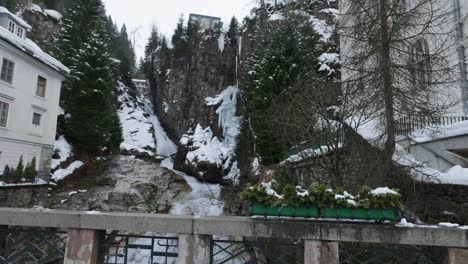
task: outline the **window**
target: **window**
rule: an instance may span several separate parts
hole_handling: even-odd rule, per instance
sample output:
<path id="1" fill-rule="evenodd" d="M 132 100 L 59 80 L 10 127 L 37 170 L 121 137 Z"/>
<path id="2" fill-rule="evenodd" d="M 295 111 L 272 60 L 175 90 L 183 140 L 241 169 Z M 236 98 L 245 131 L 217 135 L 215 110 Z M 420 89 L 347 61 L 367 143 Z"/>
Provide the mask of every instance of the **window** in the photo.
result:
<path id="1" fill-rule="evenodd" d="M 7 123 L 9 107 L 9 104 L 5 103 L 0 101 L 0 127 L 6 127 Z"/>
<path id="2" fill-rule="evenodd" d="M 23 28 L 18 26 L 17 29 L 17 36 L 21 38 L 23 38 L 24 30 Z"/>
<path id="3" fill-rule="evenodd" d="M 13 79 L 14 69 L 14 62 L 4 58 L 3 60 L 2 69 L 0 77 L 3 80 L 11 84 Z"/>
<path id="4" fill-rule="evenodd" d="M 45 97 L 46 91 L 47 80 L 44 78 L 40 76 L 38 76 L 38 78 L 36 90 L 36 95 L 41 97 Z"/>
<path id="5" fill-rule="evenodd" d="M 8 29 L 11 33 L 15 34 L 16 24 L 15 22 L 14 24 L 14 22 L 10 20 L 9 23 Z"/>
<path id="6" fill-rule="evenodd" d="M 409 66 L 411 81 L 413 86 L 421 87 L 425 87 L 432 84 L 432 80 L 431 69 L 430 52 L 428 43 L 425 39 L 421 38 L 412 44 L 409 48 Z"/>
<path id="7" fill-rule="evenodd" d="M 35 113 L 33 113 L 33 118 L 32 123 L 37 126 L 40 126 L 41 120 L 41 116 L 42 118 L 41 114 Z"/>

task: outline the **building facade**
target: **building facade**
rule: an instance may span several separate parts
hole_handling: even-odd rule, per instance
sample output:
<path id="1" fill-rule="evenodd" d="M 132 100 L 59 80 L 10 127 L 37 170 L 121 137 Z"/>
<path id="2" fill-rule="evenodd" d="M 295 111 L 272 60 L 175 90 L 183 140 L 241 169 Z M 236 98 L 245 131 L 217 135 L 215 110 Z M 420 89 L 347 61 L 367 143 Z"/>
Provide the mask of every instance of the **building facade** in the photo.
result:
<path id="1" fill-rule="evenodd" d="M 444 23 L 430 25 L 429 33 L 416 37 L 416 32 L 408 32 L 408 35 L 414 35 L 406 47 L 400 47 L 403 52 L 399 52 L 401 55 L 391 59 L 396 63 L 402 65 L 407 64 L 408 68 L 408 79 L 414 78 L 408 82 L 409 86 L 413 82 L 431 83 L 431 71 L 435 73 L 439 69 L 434 69 L 430 61 L 426 64 L 420 62 L 425 58 L 434 56 L 432 54 L 441 54 L 445 59 L 447 67 L 451 67 L 453 75 L 444 79 L 439 76 L 440 81 L 435 83 L 437 92 L 435 101 L 446 102 L 451 102 L 450 106 L 447 110 L 447 115 L 454 116 L 468 116 L 468 72 L 467 68 L 468 54 L 467 50 L 468 44 L 468 1 L 462 0 L 441 0 L 439 1 L 430 1 L 435 5 L 431 7 L 436 10 L 434 16 L 443 14 L 444 19 L 438 17 L 436 22 L 444 21 Z M 352 39 L 359 39 L 359 36 L 349 37 L 345 32 L 344 37 L 341 37 L 340 42 L 341 55 L 343 65 L 349 64 L 348 58 L 352 57 L 355 52 L 356 46 Z M 351 28 L 356 21 L 353 17 L 356 12 L 351 11 L 349 3 L 352 0 L 341 0 L 340 4 L 341 24 L 345 27 Z M 350 70 L 349 67 L 343 67 L 342 72 L 342 78 L 345 83 L 352 83 L 351 80 L 356 79 L 358 69 Z M 422 3 L 428 4 L 421 0 L 407 1 L 409 10 Z M 415 72 L 411 72 L 411 67 L 419 67 Z M 363 65 L 363 67 L 375 67 L 375 65 Z M 399 36 L 403 39 L 408 36 Z M 401 118 L 405 116 L 400 116 L 396 118 Z M 440 32 L 439 37 L 437 32 Z"/>
<path id="2" fill-rule="evenodd" d="M 150 95 L 150 90 L 149 83 L 147 80 L 141 79 L 132 79 L 132 80 L 136 87 L 138 92 L 140 95 L 145 97 Z"/>
<path id="3" fill-rule="evenodd" d="M 0 72 L 0 176 L 6 165 L 16 167 L 22 155 L 25 164 L 36 157 L 38 176 L 46 180 L 50 173 L 50 165 L 55 139 L 57 120 L 57 116 L 60 110 L 59 103 L 62 81 L 64 81 L 69 72 L 68 68 L 44 52 L 30 40 L 26 38 L 27 31 L 32 28 L 20 18 L 12 14 L 4 8 L 0 6 L 0 61 L 1 65 Z"/>
<path id="4" fill-rule="evenodd" d="M 189 19 L 190 22 L 193 23 L 197 23 L 199 24 L 201 28 L 206 30 L 208 29 L 212 29 L 219 23 L 221 23 L 221 18 L 217 17 L 208 16 L 196 14 L 190 14 Z"/>

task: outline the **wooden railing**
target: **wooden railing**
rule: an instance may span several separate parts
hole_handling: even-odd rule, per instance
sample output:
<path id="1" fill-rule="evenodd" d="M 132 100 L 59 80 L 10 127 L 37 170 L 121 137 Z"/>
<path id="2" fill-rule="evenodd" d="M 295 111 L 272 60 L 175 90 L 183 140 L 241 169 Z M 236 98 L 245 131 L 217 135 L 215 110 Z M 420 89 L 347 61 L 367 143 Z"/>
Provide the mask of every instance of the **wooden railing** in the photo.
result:
<path id="1" fill-rule="evenodd" d="M 429 126 L 436 125 L 450 125 L 468 120 L 468 116 L 438 116 L 434 117 L 420 116 L 409 116 L 401 118 L 396 121 L 397 135 L 400 136 L 407 136 L 416 130 L 425 128 Z"/>

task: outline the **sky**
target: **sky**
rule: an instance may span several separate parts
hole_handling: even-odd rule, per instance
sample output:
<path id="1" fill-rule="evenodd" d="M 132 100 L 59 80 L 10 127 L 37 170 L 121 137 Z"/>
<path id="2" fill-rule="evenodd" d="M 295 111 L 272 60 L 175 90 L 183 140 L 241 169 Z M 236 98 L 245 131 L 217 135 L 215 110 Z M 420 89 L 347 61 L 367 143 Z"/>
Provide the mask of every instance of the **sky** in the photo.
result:
<path id="1" fill-rule="evenodd" d="M 241 21 L 250 11 L 255 0 L 103 0 L 108 14 L 112 16 L 113 20 L 120 26 L 124 23 L 126 24 L 130 37 L 135 40 L 135 47 L 137 58 L 142 57 L 144 53 L 144 47 L 149 36 L 152 25 L 156 25 L 161 33 L 169 37 L 171 36 L 181 14 L 183 14 L 186 22 L 190 13 L 221 17 L 226 27 L 228 25 L 232 16 L 236 16 Z"/>

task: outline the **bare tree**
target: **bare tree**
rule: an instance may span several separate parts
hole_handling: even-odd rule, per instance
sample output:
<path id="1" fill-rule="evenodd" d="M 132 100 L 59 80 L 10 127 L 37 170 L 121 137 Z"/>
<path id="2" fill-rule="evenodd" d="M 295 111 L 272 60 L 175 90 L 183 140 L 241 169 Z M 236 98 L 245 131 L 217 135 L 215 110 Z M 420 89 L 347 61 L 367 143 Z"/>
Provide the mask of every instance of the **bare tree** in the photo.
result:
<path id="1" fill-rule="evenodd" d="M 343 0 L 340 4 L 340 30 L 343 76 L 343 89 L 347 95 L 352 96 L 348 99 L 356 109 L 360 109 L 366 115 L 372 117 L 383 117 L 385 130 L 384 164 L 386 176 L 391 176 L 392 160 L 395 150 L 397 129 L 395 119 L 406 116 L 414 116 L 435 117 L 454 110 L 459 98 L 453 97 L 459 90 L 453 91 L 453 85 L 457 80 L 457 66 L 451 58 L 455 42 L 453 8 L 450 1 L 442 0 Z"/>

